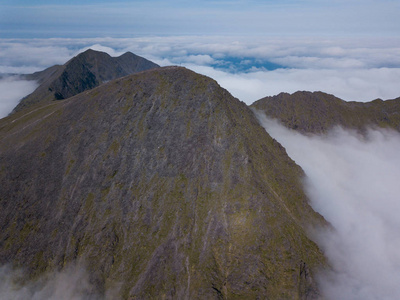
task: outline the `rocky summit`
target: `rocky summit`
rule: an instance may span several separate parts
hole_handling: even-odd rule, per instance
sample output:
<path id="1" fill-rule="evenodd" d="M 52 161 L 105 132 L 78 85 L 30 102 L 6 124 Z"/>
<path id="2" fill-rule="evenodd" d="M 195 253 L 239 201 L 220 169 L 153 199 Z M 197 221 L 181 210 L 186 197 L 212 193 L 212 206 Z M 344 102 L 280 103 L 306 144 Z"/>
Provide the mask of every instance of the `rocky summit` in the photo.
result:
<path id="1" fill-rule="evenodd" d="M 52 270 L 60 270 L 73 263 L 79 263 L 87 269 L 96 294 L 105 296 L 111 288 L 120 299 L 316 299 L 320 296 L 315 277 L 318 270 L 326 265 L 324 256 L 308 234 L 309 228 L 327 225 L 325 220 L 310 207 L 302 188 L 303 171 L 288 156 L 284 148 L 263 129 L 248 106 L 233 97 L 213 80 L 181 67 L 164 67 L 138 73 L 114 80 L 61 101 L 45 101 L 18 111 L 0 121 L 0 265 L 10 263 L 17 267 L 23 267 L 32 279 Z"/>
<path id="2" fill-rule="evenodd" d="M 15 108 L 14 112 L 35 104 L 39 102 L 46 102 L 54 100 L 62 100 L 78 94 L 84 91 L 91 89 L 111 80 L 146 70 L 159 67 L 158 65 L 144 58 L 128 52 L 118 57 L 112 57 L 106 53 L 89 49 L 73 58 L 63 65 L 57 65 L 40 72 L 23 76 L 23 78 L 30 80 L 36 80 L 40 85 L 35 91 L 23 99 Z"/>

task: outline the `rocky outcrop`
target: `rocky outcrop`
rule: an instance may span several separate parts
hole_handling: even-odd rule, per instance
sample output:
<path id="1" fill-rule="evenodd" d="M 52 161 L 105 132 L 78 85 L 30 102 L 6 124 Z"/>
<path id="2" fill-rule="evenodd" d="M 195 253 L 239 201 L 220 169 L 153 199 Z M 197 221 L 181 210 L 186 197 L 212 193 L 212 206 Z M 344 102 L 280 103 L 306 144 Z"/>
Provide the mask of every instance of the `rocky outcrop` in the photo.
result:
<path id="1" fill-rule="evenodd" d="M 33 277 L 52 269 L 60 269 L 76 261 L 84 261 L 99 294 L 113 288 L 122 299 L 233 299 L 312 299 L 318 297 L 318 290 L 314 279 L 316 270 L 325 265 L 324 257 L 306 231 L 313 226 L 325 226 L 325 221 L 309 205 L 301 184 L 303 172 L 288 156 L 284 148 L 267 134 L 248 107 L 233 97 L 213 80 L 183 68 L 167 66 L 118 79 L 62 101 L 55 101 L 16 113 L 0 121 L 0 264 L 12 262 L 15 266 L 25 266 Z"/>

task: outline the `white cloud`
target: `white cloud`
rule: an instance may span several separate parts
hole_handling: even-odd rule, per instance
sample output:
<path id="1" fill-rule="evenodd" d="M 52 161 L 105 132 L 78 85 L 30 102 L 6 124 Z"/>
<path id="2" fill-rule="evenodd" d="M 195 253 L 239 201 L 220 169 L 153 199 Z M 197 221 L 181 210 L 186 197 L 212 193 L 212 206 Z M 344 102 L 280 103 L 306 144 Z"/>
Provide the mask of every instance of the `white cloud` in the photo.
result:
<path id="1" fill-rule="evenodd" d="M 104 299 L 95 293 L 95 287 L 90 283 L 88 275 L 85 269 L 76 265 L 71 265 L 58 272 L 53 272 L 43 276 L 34 281 L 24 281 L 25 275 L 23 270 L 14 270 L 8 265 L 0 267 L 0 299 L 8 299 L 23 300 L 27 299 L 36 300 L 87 300 Z M 109 299 L 114 299 L 110 290 Z M 22 281 L 24 284 L 20 285 Z"/>
<path id="2" fill-rule="evenodd" d="M 0 73 L 13 73 L 26 74 L 35 72 L 56 64 L 63 64 L 71 58 L 73 52 L 63 45 L 58 45 L 57 41 L 45 40 L 29 40 L 29 42 L 25 42 L 22 40 L 0 40 Z"/>
<path id="3" fill-rule="evenodd" d="M 35 81 L 30 81 L 22 80 L 17 76 L 11 76 L 0 79 L 0 118 L 7 116 L 19 102 L 23 97 L 29 94 L 35 90 L 38 85 Z"/>
<path id="4" fill-rule="evenodd" d="M 211 64 L 215 62 L 213 58 L 209 55 L 190 55 L 188 56 L 183 58 L 183 61 L 186 63 L 192 63 L 198 65 L 207 65 Z"/>
<path id="5" fill-rule="evenodd" d="M 357 59 L 348 58 L 326 57 L 292 56 L 285 56 L 287 57 L 273 58 L 272 60 L 273 62 L 294 68 L 309 69 L 322 69 L 320 68 L 329 69 L 337 69 L 356 68 L 360 68 L 365 67 L 364 63 Z"/>
<path id="6" fill-rule="evenodd" d="M 301 90 L 326 92 L 348 101 L 370 101 L 378 98 L 385 99 L 392 99 L 400 96 L 400 85 L 397 83 L 400 78 L 400 68 L 358 69 L 335 70 L 329 69 L 279 69 L 271 71 L 260 71 L 245 73 L 234 74 L 226 72 L 209 67 L 188 65 L 188 67 L 199 73 L 209 76 L 218 81 L 220 85 L 228 90 L 236 97 L 249 104 L 263 97 L 275 95 L 284 92 L 292 93 Z"/>
<path id="7" fill-rule="evenodd" d="M 400 97 L 400 40 L 393 38 L 311 38 L 298 37 L 292 38 L 237 36 L 144 36 L 131 38 L 45 39 L 0 39 L 0 72 L 28 73 L 46 68 L 54 64 L 63 64 L 73 56 L 90 47 L 117 56 L 125 52 L 130 51 L 153 61 L 163 66 L 170 65 L 182 65 L 215 79 L 236 97 L 249 104 L 263 97 L 285 92 L 291 93 L 298 90 L 323 91 L 347 100 L 360 101 L 369 101 L 377 98 L 388 99 Z M 283 65 L 281 69 L 269 70 L 263 69 L 263 64 L 276 63 Z M 258 65 L 245 64 L 242 62 L 254 62 Z"/>
<path id="8" fill-rule="evenodd" d="M 259 116 L 265 129 L 285 147 L 289 155 L 304 169 L 307 176 L 306 188 L 313 207 L 325 217 L 333 226 L 335 230 L 320 232 L 318 241 L 331 263 L 334 270 L 319 279 L 324 292 L 329 299 L 375 300 L 400 298 L 400 254 L 398 250 L 400 246 L 400 219 L 398 215 L 400 208 L 400 186 L 398 182 L 400 175 L 400 133 L 383 130 L 370 130 L 366 140 L 354 133 L 338 128 L 326 136 L 315 136 L 307 137 L 287 129 L 275 122 Z"/>
<path id="9" fill-rule="evenodd" d="M 240 57 L 249 57 L 268 60 L 284 60 L 288 58 L 296 59 L 295 63 L 302 64 L 298 66 L 288 64 L 286 67 L 323 68 L 331 67 L 336 69 L 338 65 L 325 63 L 325 58 L 340 62 L 346 60 L 357 62 L 357 66 L 368 68 L 387 67 L 400 67 L 400 43 L 398 39 L 384 38 L 330 38 L 290 38 L 230 36 L 168 36 L 166 37 L 109 38 L 67 39 L 0 39 L 0 65 L 15 65 L 23 62 L 49 66 L 55 63 L 63 63 L 78 51 L 93 45 L 99 47 L 116 54 L 127 51 L 131 51 L 139 55 L 175 58 L 185 58 L 191 55 L 207 55 L 215 59 L 229 56 Z M 316 61 L 312 66 L 306 65 L 312 58 Z M 349 67 L 355 67 L 352 63 Z M 342 62 L 343 67 L 347 67 Z"/>

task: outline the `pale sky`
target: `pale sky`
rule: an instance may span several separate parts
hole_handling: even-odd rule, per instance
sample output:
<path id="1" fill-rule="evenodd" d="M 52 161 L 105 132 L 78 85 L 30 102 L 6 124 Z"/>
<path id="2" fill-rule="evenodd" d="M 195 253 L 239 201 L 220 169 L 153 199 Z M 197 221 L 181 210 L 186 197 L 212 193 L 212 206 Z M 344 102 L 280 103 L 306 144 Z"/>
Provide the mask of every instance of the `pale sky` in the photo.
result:
<path id="1" fill-rule="evenodd" d="M 220 1 L 206 0 L 176 0 L 162 1 L 158 0 L 120 1 L 113 2 L 100 0 L 84 1 L 56 1 L 0 0 L 0 38 L 75 37 L 131 37 L 145 35 L 248 35 L 263 36 L 267 35 L 290 36 L 294 35 L 313 36 L 400 36 L 400 1 L 386 0 L 283 0 L 277 1 L 263 0 L 224 0 Z"/>

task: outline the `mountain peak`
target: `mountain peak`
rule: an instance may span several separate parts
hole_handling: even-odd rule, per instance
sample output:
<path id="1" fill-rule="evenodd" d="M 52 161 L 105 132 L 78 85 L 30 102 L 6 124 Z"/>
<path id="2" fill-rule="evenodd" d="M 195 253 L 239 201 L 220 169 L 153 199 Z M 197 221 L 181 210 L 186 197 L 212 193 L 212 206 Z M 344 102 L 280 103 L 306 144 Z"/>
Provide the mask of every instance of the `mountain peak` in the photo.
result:
<path id="1" fill-rule="evenodd" d="M 103 59 L 107 59 L 112 58 L 109 54 L 105 52 L 99 51 L 90 48 L 78 54 L 66 63 L 65 65 L 68 65 L 70 62 L 80 58 L 82 59 L 83 58 L 87 59 L 90 58 L 95 58 L 95 57 Z"/>
<path id="2" fill-rule="evenodd" d="M 88 48 L 88 49 L 84 51 L 77 55 L 88 54 L 105 54 L 109 55 L 108 53 L 101 51 L 95 50 L 91 48 Z"/>
<path id="3" fill-rule="evenodd" d="M 52 267 L 61 267 L 77 261 L 86 261 L 91 280 L 99 291 L 114 286 L 120 298 L 228 299 L 232 298 L 253 299 L 260 297 L 300 299 L 317 295 L 316 284 L 311 281 L 318 267 L 324 265 L 324 257 L 316 245 L 307 235 L 308 226 L 325 224 L 324 220 L 310 208 L 301 185 L 303 171 L 288 157 L 284 148 L 269 136 L 248 107 L 225 90 L 214 80 L 181 67 L 164 67 L 126 76 L 62 101 L 57 101 L 35 110 L 22 111 L 0 121 L 0 205 L 0 244 L 0 263 L 11 261 L 27 266 L 32 274 L 37 275 Z"/>
<path id="4" fill-rule="evenodd" d="M 120 58 L 123 57 L 136 57 L 138 56 L 133 53 L 129 51 L 126 52 L 120 56 Z"/>
<path id="5" fill-rule="evenodd" d="M 54 100 L 62 100 L 98 86 L 105 82 L 131 74 L 154 68 L 158 68 L 159 66 L 137 55 L 126 53 L 119 57 L 111 57 L 109 54 L 91 49 L 89 49 L 74 57 L 62 66 L 52 67 L 41 72 L 36 73 L 26 77 L 38 80 L 41 84 L 34 92 L 23 99 L 21 101 L 14 110 L 14 112 L 22 109 L 39 102 L 48 102 Z"/>

